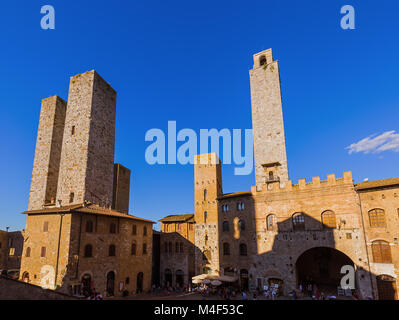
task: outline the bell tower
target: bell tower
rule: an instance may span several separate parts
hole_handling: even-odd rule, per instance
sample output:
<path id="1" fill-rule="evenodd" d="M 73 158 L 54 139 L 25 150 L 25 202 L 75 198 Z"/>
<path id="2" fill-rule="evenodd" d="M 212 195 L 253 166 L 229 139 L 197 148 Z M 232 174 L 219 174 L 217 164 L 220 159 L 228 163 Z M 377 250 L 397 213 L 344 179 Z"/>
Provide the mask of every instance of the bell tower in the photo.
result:
<path id="1" fill-rule="evenodd" d="M 280 183 L 283 187 L 289 179 L 283 118 L 281 95 L 280 80 L 278 62 L 272 58 L 272 48 L 253 55 L 254 62 L 253 69 L 249 70 L 250 76 L 252 115 L 254 146 L 255 170 L 256 185 L 259 189 L 263 184 Z"/>

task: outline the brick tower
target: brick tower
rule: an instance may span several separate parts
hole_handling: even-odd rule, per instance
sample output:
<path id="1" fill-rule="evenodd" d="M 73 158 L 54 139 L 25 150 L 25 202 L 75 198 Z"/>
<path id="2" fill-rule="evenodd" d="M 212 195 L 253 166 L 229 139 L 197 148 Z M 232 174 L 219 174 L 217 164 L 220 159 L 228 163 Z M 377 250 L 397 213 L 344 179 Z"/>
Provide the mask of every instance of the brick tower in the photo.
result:
<path id="1" fill-rule="evenodd" d="M 196 249 L 195 260 L 197 274 L 206 273 L 219 273 L 219 218 L 217 197 L 222 196 L 222 180 L 221 165 L 216 153 L 205 154 L 197 155 L 195 159 L 194 171 L 195 189 L 195 243 Z"/>
<path id="2" fill-rule="evenodd" d="M 64 205 L 82 203 L 86 201 L 109 207 L 112 203 L 113 191 L 114 152 L 115 132 L 116 91 L 93 70 L 88 72 L 71 77 L 69 91 L 61 158 L 57 195 L 57 204 Z"/>
<path id="3" fill-rule="evenodd" d="M 255 169 L 256 185 L 259 189 L 263 184 L 275 183 L 279 182 L 283 186 L 289 180 L 283 119 L 278 61 L 273 60 L 272 50 L 268 49 L 254 55 L 254 65 L 250 72 L 251 97 L 254 144 Z"/>
<path id="4" fill-rule="evenodd" d="M 62 142 L 64 130 L 66 110 L 67 103 L 58 96 L 53 96 L 42 100 L 35 154 L 29 199 L 28 210 L 41 209 L 46 204 L 54 204 L 56 198 Z"/>

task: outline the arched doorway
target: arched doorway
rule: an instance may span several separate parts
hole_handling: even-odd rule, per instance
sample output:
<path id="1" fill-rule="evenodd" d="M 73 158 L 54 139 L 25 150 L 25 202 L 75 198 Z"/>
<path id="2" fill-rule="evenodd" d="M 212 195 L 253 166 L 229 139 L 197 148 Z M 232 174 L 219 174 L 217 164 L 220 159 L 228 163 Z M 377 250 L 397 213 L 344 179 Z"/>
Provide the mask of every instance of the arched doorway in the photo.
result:
<path id="1" fill-rule="evenodd" d="M 115 278 L 115 273 L 113 271 L 109 271 L 107 275 L 107 294 L 110 296 L 114 296 Z"/>
<path id="2" fill-rule="evenodd" d="M 89 274 L 84 274 L 82 277 L 82 282 L 81 280 L 82 286 L 82 292 L 85 297 L 88 297 L 90 295 L 91 291 L 91 275 Z"/>
<path id="3" fill-rule="evenodd" d="M 22 276 L 23 283 L 24 282 L 29 283 L 29 273 L 28 272 L 24 272 Z"/>
<path id="4" fill-rule="evenodd" d="M 309 284 L 311 284 L 313 289 L 315 284 L 319 291 L 325 294 L 336 294 L 342 278 L 345 274 L 341 274 L 341 268 L 346 265 L 354 266 L 354 264 L 350 258 L 343 253 L 333 248 L 323 247 L 317 247 L 308 250 L 301 254 L 297 260 L 296 265 L 297 285 L 301 284 L 306 291 Z"/>
<path id="5" fill-rule="evenodd" d="M 139 272 L 137 275 L 137 281 L 136 292 L 138 293 L 142 293 L 143 291 L 143 272 Z"/>
<path id="6" fill-rule="evenodd" d="M 240 284 L 241 290 L 245 291 L 248 290 L 249 286 L 248 271 L 245 269 L 241 269 L 240 272 Z"/>
<path id="7" fill-rule="evenodd" d="M 164 278 L 165 286 L 167 286 L 165 287 L 172 286 L 172 271 L 169 269 L 165 269 L 164 274 Z"/>
<path id="8" fill-rule="evenodd" d="M 399 297 L 397 297 L 397 292 L 396 279 L 388 275 L 381 275 L 376 277 L 377 278 L 378 300 L 395 300 Z"/>
<path id="9" fill-rule="evenodd" d="M 182 270 L 177 270 L 176 273 L 176 285 L 178 285 L 181 289 L 184 285 L 184 274 Z"/>

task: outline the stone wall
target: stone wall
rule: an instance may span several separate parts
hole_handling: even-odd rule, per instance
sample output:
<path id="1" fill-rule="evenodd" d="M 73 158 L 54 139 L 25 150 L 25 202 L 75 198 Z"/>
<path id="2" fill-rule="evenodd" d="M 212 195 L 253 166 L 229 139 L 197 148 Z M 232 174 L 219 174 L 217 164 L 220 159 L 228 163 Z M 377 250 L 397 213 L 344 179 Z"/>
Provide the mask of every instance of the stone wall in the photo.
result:
<path id="1" fill-rule="evenodd" d="M 119 164 L 114 164 L 114 172 L 113 193 L 112 208 L 116 210 L 121 212 L 128 213 L 129 209 L 130 182 L 130 178 L 131 174 L 130 170 Z"/>

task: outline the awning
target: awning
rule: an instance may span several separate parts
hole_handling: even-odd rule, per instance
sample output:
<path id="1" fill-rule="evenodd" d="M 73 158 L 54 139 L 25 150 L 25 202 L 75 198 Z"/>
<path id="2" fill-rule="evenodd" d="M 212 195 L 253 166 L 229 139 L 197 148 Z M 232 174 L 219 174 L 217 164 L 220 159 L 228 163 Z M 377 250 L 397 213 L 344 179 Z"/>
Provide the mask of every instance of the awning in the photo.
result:
<path id="1" fill-rule="evenodd" d="M 234 282 L 238 280 L 236 279 L 238 278 L 224 275 L 223 276 L 208 274 L 202 274 L 200 275 L 199 275 L 192 277 L 192 282 L 195 283 L 200 283 L 204 280 L 206 279 L 213 280 L 218 280 L 222 282 Z"/>

